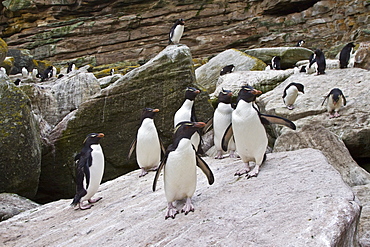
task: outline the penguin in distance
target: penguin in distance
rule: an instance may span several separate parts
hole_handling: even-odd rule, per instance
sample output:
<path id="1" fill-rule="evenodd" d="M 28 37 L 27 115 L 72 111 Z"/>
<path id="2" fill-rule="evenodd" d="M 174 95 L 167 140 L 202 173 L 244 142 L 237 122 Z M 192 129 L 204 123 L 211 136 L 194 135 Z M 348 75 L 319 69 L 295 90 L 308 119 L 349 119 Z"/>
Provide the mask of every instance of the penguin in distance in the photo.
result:
<path id="1" fill-rule="evenodd" d="M 325 97 L 323 102 L 322 103 L 322 107 L 327 98 L 327 110 L 329 113 L 329 118 L 335 118 L 340 116 L 339 111 L 339 110 L 341 107 L 346 105 L 346 99 L 342 91 L 338 88 L 333 88 L 326 97 Z"/>
<path id="2" fill-rule="evenodd" d="M 76 193 L 71 205 L 75 207 L 78 203 L 80 209 L 83 210 L 88 209 L 92 207 L 94 203 L 102 199 L 102 197 L 92 199 L 98 189 L 102 179 L 104 171 L 104 156 L 103 151 L 99 143 L 101 139 L 105 135 L 102 133 L 90 133 L 86 138 L 84 142 L 84 146 L 79 154 L 77 154 L 75 158 L 76 166 Z M 83 204 L 86 200 L 89 204 Z"/>
<path id="3" fill-rule="evenodd" d="M 229 90 L 222 89 L 218 96 L 218 104 L 214 112 L 213 120 L 212 121 L 214 133 L 214 144 L 216 148 L 217 152 L 215 159 L 223 159 L 222 140 L 223 136 L 226 130 L 231 122 L 233 109 L 231 100 L 232 98 L 232 92 Z M 237 155 L 235 153 L 235 143 L 233 138 L 231 138 L 228 145 L 229 157 L 232 158 L 237 158 Z"/>
<path id="4" fill-rule="evenodd" d="M 314 55 L 312 61 L 310 63 L 310 68 L 312 64 L 316 62 L 317 66 L 317 75 L 325 74 L 326 64 L 326 60 L 324 54 L 321 49 L 316 49 L 314 53 Z"/>
<path id="5" fill-rule="evenodd" d="M 232 63 L 231 65 L 228 65 L 222 68 L 220 72 L 220 76 L 230 73 L 232 73 L 234 71 L 235 67 Z"/>
<path id="6" fill-rule="evenodd" d="M 185 99 L 182 105 L 176 112 L 174 116 L 174 128 L 176 128 L 179 123 L 185 121 L 197 122 L 197 119 L 195 113 L 194 102 L 196 97 L 200 92 L 201 91 L 193 87 L 187 87 L 185 93 Z M 192 138 L 192 142 L 198 152 L 200 145 L 201 140 L 200 131 L 195 133 L 194 134 Z"/>
<path id="7" fill-rule="evenodd" d="M 342 49 L 340 53 L 339 57 L 340 69 L 347 68 L 353 51 L 353 49 L 355 46 L 353 42 L 349 42 L 351 43 L 346 44 Z"/>
<path id="8" fill-rule="evenodd" d="M 232 114 L 232 122 L 229 126 L 224 135 L 222 143 L 223 150 L 226 151 L 229 140 L 234 136 L 236 146 L 236 150 L 241 158 L 246 167 L 241 170 L 236 172 L 235 175 L 241 175 L 246 174 L 247 178 L 258 176 L 260 166 L 266 158 L 266 151 L 268 143 L 268 139 L 264 125 L 275 124 L 283 125 L 295 130 L 296 128 L 295 124 L 289 120 L 281 117 L 270 115 L 262 114 L 255 103 L 256 97 L 263 93 L 260 91 L 255 89 L 251 86 L 247 85 L 242 87 L 238 95 L 238 100 L 236 108 Z M 249 162 L 255 162 L 255 167 L 251 170 Z"/>
<path id="9" fill-rule="evenodd" d="M 281 70 L 281 60 L 280 56 L 274 56 L 271 61 L 271 69 L 276 70 Z"/>
<path id="10" fill-rule="evenodd" d="M 201 122 L 191 122 L 187 121 L 179 124 L 175 131 L 173 138 L 173 143 L 167 148 L 166 153 L 156 173 L 153 183 L 152 191 L 155 191 L 158 178 L 162 169 L 164 169 L 164 186 L 165 194 L 168 204 L 168 208 L 164 219 L 173 218 L 179 213 L 174 204 L 175 201 L 186 199 L 186 202 L 182 209 L 185 215 L 194 210 L 194 207 L 191 200 L 196 188 L 197 180 L 197 174 L 196 167 L 198 166 L 206 175 L 210 185 L 214 184 L 214 175 L 207 164 L 196 152 L 191 142 L 190 138 L 196 131 L 205 126 L 205 123 Z"/>
<path id="11" fill-rule="evenodd" d="M 167 44 L 171 44 L 172 43 L 176 45 L 179 44 L 179 43 L 184 31 L 184 26 L 185 22 L 184 19 L 180 19 L 176 20 L 175 24 L 171 27 L 169 35 L 169 43 Z"/>
<path id="12" fill-rule="evenodd" d="M 305 41 L 303 40 L 299 40 L 296 45 L 296 47 L 302 47 L 304 45 Z"/>
<path id="13" fill-rule="evenodd" d="M 25 78 L 29 77 L 28 76 L 28 71 L 26 67 L 22 67 L 21 74 L 22 72 L 22 77 Z"/>
<path id="14" fill-rule="evenodd" d="M 304 93 L 304 85 L 303 85 L 300 83 L 291 82 L 284 90 L 282 98 L 286 106 L 289 110 L 293 110 L 294 108 L 294 104 L 299 92 Z"/>
<path id="15" fill-rule="evenodd" d="M 165 150 L 162 143 L 159 138 L 157 130 L 154 122 L 154 118 L 155 114 L 159 112 L 159 109 L 145 108 L 142 112 L 141 119 L 141 123 L 139 128 L 137 132 L 137 136 L 131 144 L 129 152 L 128 160 L 136 147 L 136 159 L 138 164 L 142 171 L 139 177 L 145 176 L 149 170 L 156 170 L 160 163 L 161 155 Z"/>

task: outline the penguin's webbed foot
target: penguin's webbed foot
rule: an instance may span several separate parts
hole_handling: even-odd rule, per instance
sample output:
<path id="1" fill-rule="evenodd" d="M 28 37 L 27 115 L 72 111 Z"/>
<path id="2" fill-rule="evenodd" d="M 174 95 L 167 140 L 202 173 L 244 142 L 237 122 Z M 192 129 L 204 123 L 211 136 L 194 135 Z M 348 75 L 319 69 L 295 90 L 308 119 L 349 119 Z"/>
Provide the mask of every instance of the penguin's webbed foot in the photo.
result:
<path id="1" fill-rule="evenodd" d="M 294 109 L 294 106 L 292 105 L 287 105 L 287 109 L 292 110 Z"/>
<path id="2" fill-rule="evenodd" d="M 248 172 L 246 176 L 247 178 L 248 179 L 252 177 L 257 177 L 259 173 L 259 167 L 257 164 L 252 171 Z"/>
<path id="3" fill-rule="evenodd" d="M 88 204 L 84 205 L 83 204 L 81 201 L 79 204 L 79 209 L 83 210 L 90 209 L 93 205 L 92 204 Z"/>
<path id="4" fill-rule="evenodd" d="M 173 206 L 172 202 L 171 202 L 169 203 L 168 204 L 168 208 L 167 212 L 165 216 L 165 219 L 172 218 L 173 220 L 178 213 L 179 213 L 177 209 Z"/>
<path id="5" fill-rule="evenodd" d="M 143 168 L 141 168 L 141 175 L 140 173 L 139 177 L 142 177 L 148 174 L 148 172 Z"/>
<path id="6" fill-rule="evenodd" d="M 186 216 L 189 212 L 194 212 L 194 207 L 192 203 L 190 198 L 187 198 L 186 202 L 184 206 L 181 211 L 181 212 L 185 213 Z"/>
<path id="7" fill-rule="evenodd" d="M 245 168 L 242 169 L 238 171 L 233 175 L 235 176 L 240 176 L 244 174 L 248 174 L 248 173 L 250 170 L 249 162 L 245 162 L 247 163 L 243 163 L 245 164 Z"/>
<path id="8" fill-rule="evenodd" d="M 239 158 L 239 155 L 234 152 L 236 151 L 230 151 L 229 157 L 232 158 Z"/>
<path id="9" fill-rule="evenodd" d="M 217 151 L 217 153 L 215 157 L 215 159 L 223 159 L 224 158 L 222 154 L 222 151 L 218 150 L 220 151 Z"/>
<path id="10" fill-rule="evenodd" d="M 95 203 L 101 200 L 102 198 L 103 197 L 99 197 L 94 199 L 89 199 L 88 202 L 91 203 Z"/>
<path id="11" fill-rule="evenodd" d="M 341 115 L 337 112 L 335 112 L 333 116 L 336 118 L 336 117 L 340 117 Z"/>
<path id="12" fill-rule="evenodd" d="M 336 116 L 333 114 L 329 113 L 329 119 L 334 118 Z"/>

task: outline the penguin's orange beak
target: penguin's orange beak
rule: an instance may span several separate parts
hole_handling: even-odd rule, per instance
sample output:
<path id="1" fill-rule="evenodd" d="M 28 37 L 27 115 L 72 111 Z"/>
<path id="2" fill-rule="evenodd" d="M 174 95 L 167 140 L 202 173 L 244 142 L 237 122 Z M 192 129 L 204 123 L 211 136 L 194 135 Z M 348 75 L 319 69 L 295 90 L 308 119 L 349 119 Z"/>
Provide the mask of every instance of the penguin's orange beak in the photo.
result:
<path id="1" fill-rule="evenodd" d="M 252 94 L 255 95 L 260 95 L 263 93 L 261 91 L 254 89 L 253 91 L 252 89 Z"/>
<path id="2" fill-rule="evenodd" d="M 196 122 L 194 125 L 195 127 L 202 128 L 206 125 L 204 122 Z"/>
<path id="3" fill-rule="evenodd" d="M 104 134 L 103 133 L 100 133 L 96 136 L 100 138 L 104 137 Z"/>
<path id="4" fill-rule="evenodd" d="M 196 93 L 199 94 L 200 92 L 200 90 L 193 91 Z"/>
<path id="5" fill-rule="evenodd" d="M 153 112 L 159 112 L 161 110 L 157 109 L 154 109 Z"/>

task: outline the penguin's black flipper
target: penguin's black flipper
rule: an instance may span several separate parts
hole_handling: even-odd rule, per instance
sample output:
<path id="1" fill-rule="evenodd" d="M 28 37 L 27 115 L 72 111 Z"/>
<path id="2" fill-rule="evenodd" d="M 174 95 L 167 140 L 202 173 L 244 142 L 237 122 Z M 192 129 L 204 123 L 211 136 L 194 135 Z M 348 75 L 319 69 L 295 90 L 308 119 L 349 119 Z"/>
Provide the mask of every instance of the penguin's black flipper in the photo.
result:
<path id="1" fill-rule="evenodd" d="M 323 101 L 321 106 L 323 106 L 325 101 L 326 101 L 326 99 L 330 96 L 330 92 L 327 96 L 326 95 Z"/>
<path id="2" fill-rule="evenodd" d="M 295 124 L 291 121 L 285 118 L 277 116 L 272 115 L 260 114 L 261 123 L 265 125 L 273 124 L 277 124 L 285 126 L 290 128 L 294 130 L 296 130 L 296 128 Z"/>
<path id="3" fill-rule="evenodd" d="M 80 201 L 81 198 L 87 194 L 87 192 L 83 185 L 83 183 L 85 175 L 86 175 L 86 180 L 88 183 L 90 176 L 87 155 L 80 153 L 76 155 L 75 160 L 77 166 L 76 167 L 76 194 L 71 204 L 72 206 L 76 206 Z"/>
<path id="4" fill-rule="evenodd" d="M 233 135 L 233 131 L 231 123 L 226 130 L 222 139 L 222 148 L 226 153 L 228 146 L 228 144 Z"/>
<path id="5" fill-rule="evenodd" d="M 169 151 L 170 147 L 171 149 L 172 143 L 168 148 L 166 153 L 160 164 L 157 169 L 156 172 L 154 179 L 152 188 L 153 192 L 156 190 L 156 184 L 159 176 L 161 172 L 161 171 L 165 165 L 168 157 Z"/>
<path id="6" fill-rule="evenodd" d="M 165 155 L 166 151 L 166 150 L 161 139 L 158 141 L 160 142 L 160 146 L 162 154 Z"/>
<path id="7" fill-rule="evenodd" d="M 343 105 L 346 106 L 346 99 L 344 95 L 342 95 L 343 99 Z"/>
<path id="8" fill-rule="evenodd" d="M 196 163 L 197 165 L 203 172 L 207 177 L 210 186 L 211 185 L 214 183 L 214 176 L 212 172 L 206 162 L 198 155 L 196 155 L 197 163 Z"/>
<path id="9" fill-rule="evenodd" d="M 203 128 L 203 134 L 207 133 L 213 126 L 213 117 L 211 117 L 206 123 L 206 124 Z"/>
<path id="10" fill-rule="evenodd" d="M 135 138 L 132 142 L 130 146 L 129 153 L 127 157 L 128 161 L 129 160 L 136 146 L 137 139 Z"/>

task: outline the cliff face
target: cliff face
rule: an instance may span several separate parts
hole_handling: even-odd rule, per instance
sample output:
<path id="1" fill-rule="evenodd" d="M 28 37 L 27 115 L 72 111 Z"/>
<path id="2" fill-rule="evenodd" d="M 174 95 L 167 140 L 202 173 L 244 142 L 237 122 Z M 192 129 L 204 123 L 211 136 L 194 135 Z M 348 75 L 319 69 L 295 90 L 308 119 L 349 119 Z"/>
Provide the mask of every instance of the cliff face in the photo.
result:
<path id="1" fill-rule="evenodd" d="M 108 0 L 103 2 L 96 0 L 65 0 L 61 1 L 43 0 L 6 0 L 0 7 L 0 30 L 10 49 L 15 48 L 29 49 L 36 59 L 45 59 L 53 62 L 81 58 L 82 62 L 96 65 L 113 63 L 119 61 L 148 59 L 163 49 L 167 44 L 169 29 L 177 18 L 185 18 L 185 32 L 181 42 L 189 46 L 194 57 L 202 57 L 214 54 L 229 48 L 244 49 L 258 47 L 293 46 L 300 38 L 306 41 L 305 46 L 311 49 L 319 47 L 325 49 L 327 55 L 334 55 L 349 41 L 364 41 L 369 39 L 370 21 L 368 15 L 370 8 L 369 1 L 344 0 L 340 1 L 329 0 L 325 1 L 311 0 L 246 0 L 242 1 L 210 0 L 197 1 L 191 0 L 180 1 L 154 0 L 147 1 L 141 0 Z"/>

